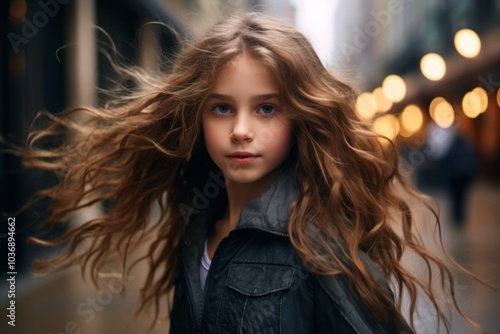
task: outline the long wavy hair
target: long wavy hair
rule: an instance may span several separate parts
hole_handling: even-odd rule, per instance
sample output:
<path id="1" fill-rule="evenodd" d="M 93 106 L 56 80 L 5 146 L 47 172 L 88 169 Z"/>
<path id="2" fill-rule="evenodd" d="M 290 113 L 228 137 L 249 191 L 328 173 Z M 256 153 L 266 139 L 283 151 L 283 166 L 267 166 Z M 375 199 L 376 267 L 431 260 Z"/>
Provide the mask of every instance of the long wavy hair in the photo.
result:
<path id="1" fill-rule="evenodd" d="M 324 275 L 344 274 L 352 283 L 371 312 L 379 319 L 387 319 L 401 310 L 402 291 L 407 291 L 410 302 L 410 324 L 413 329 L 417 297 L 422 291 L 434 306 L 438 318 L 449 329 L 450 325 L 433 284 L 435 277 L 439 278 L 441 287 L 450 293 L 454 306 L 462 313 L 457 305 L 452 274 L 445 261 L 428 251 L 414 230 L 415 220 L 408 201 L 400 191 L 422 198 L 407 185 L 399 170 L 397 153 L 393 144 L 372 132 L 356 115 L 354 105 L 357 93 L 324 67 L 305 37 L 287 24 L 262 14 L 252 13 L 229 18 L 211 28 L 193 42 L 185 42 L 169 70 L 158 78 L 146 75 L 138 69 L 125 69 L 126 73 L 136 81 L 138 89 L 134 95 L 125 95 L 101 108 L 76 108 L 56 117 L 46 113 L 52 120 L 50 125 L 31 133 L 23 165 L 56 172 L 60 181 L 52 187 L 38 192 L 33 200 L 47 198 L 51 199 L 50 214 L 45 226 L 63 223 L 77 210 L 98 203 L 106 203 L 106 209 L 102 215 L 73 228 L 54 240 L 33 239 L 43 245 L 58 245 L 69 241 L 69 247 L 58 257 L 34 263 L 34 268 L 41 273 L 78 264 L 83 268 L 90 267 L 94 283 L 108 256 L 116 251 L 122 255 L 124 272 L 143 259 L 149 263 L 149 271 L 141 295 L 139 311 L 153 305 L 158 319 L 160 301 L 173 290 L 172 275 L 177 261 L 176 252 L 186 226 L 183 204 L 193 205 L 193 188 L 203 188 L 210 172 L 217 170 L 206 150 L 200 116 L 206 95 L 220 70 L 244 51 L 269 69 L 277 79 L 286 114 L 292 120 L 294 137 L 293 164 L 301 193 L 292 206 L 289 222 L 290 239 L 299 256 L 311 271 Z M 373 277 L 362 258 L 362 251 L 370 257 L 387 280 L 394 283 L 398 297 L 395 304 Z M 418 255 L 428 267 L 428 277 L 424 280 L 405 267 L 401 260 L 406 250 Z M 148 253 L 131 265 L 126 263 L 127 255 L 147 234 L 153 237 Z M 55 135 L 59 142 L 49 150 L 41 144 Z M 154 208 L 159 207 L 159 219 L 150 222 Z M 439 219 L 428 205 L 434 215 L 439 233 Z"/>

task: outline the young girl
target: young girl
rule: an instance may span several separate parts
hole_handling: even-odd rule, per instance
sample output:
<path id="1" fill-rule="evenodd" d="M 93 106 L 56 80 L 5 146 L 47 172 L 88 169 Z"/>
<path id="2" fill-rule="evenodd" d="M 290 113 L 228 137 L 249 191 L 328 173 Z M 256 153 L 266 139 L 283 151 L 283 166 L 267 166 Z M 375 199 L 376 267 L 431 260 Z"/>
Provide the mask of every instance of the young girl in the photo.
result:
<path id="1" fill-rule="evenodd" d="M 452 275 L 440 258 L 428 252 L 413 232 L 414 216 L 400 193 L 402 188 L 413 194 L 398 171 L 398 159 L 393 145 L 386 145 L 357 118 L 354 109 L 355 91 L 332 75 L 322 64 L 304 36 L 282 22 L 261 14 L 247 14 L 216 25 L 180 52 L 170 70 L 158 82 L 138 73 L 136 78 L 150 90 L 101 109 L 81 108 L 67 112 L 50 127 L 31 137 L 24 159 L 25 165 L 55 171 L 61 176 L 59 184 L 38 194 L 52 200 L 49 225 L 63 221 L 77 209 L 97 203 L 107 203 L 104 215 L 71 230 L 50 244 L 71 243 L 66 252 L 58 258 L 35 264 L 38 270 L 77 264 L 90 265 L 95 279 L 107 256 L 116 251 L 125 255 L 140 243 L 145 233 L 153 233 L 154 237 L 147 258 L 150 268 L 142 294 L 141 310 L 154 303 L 158 319 L 158 304 L 175 290 L 170 316 L 170 333 L 413 333 L 417 294 L 423 293 L 435 308 L 437 319 L 450 327 L 432 284 L 432 275 L 424 282 L 401 264 L 402 253 L 407 250 L 423 258 L 431 273 L 438 271 L 443 289 L 449 289 L 456 308 Z M 49 151 L 36 147 L 38 142 L 61 131 L 78 137 Z M 410 322 L 406 322 L 401 314 L 403 292 L 409 295 Z M 76 110 L 92 116 L 79 122 L 70 117 Z M 150 218 L 155 207 L 159 207 L 160 217 L 150 229 Z"/>

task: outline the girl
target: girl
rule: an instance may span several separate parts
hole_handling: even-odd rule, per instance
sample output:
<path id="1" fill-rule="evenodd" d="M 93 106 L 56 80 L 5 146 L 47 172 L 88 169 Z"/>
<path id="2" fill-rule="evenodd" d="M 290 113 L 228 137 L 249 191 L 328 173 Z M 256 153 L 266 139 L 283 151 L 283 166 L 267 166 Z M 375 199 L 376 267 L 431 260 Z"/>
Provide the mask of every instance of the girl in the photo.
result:
<path id="1" fill-rule="evenodd" d="M 417 294 L 422 291 L 433 304 L 438 319 L 450 328 L 432 285 L 433 271 L 439 271 L 442 288 L 451 289 L 451 298 L 456 306 L 451 272 L 439 258 L 427 251 L 412 230 L 414 219 L 408 203 L 400 194 L 401 189 L 414 193 L 404 182 L 398 168 L 397 153 L 392 145 L 385 145 L 357 117 L 354 110 L 355 92 L 325 69 L 305 37 L 286 24 L 261 14 L 247 14 L 216 25 L 181 51 L 169 72 L 157 82 L 138 72 L 135 79 L 152 90 L 101 109 L 82 108 L 69 111 L 48 128 L 32 136 L 24 160 L 25 165 L 56 171 L 61 177 L 59 184 L 38 194 L 52 200 L 49 224 L 60 222 L 77 209 L 105 201 L 108 210 L 100 217 L 89 221 L 47 244 L 54 245 L 70 240 L 70 246 L 61 257 L 35 264 L 38 270 L 77 264 L 91 265 L 94 280 L 107 257 L 115 250 L 125 255 L 143 240 L 144 233 L 153 233 L 154 239 L 146 257 L 151 267 L 141 296 L 140 311 L 154 303 L 158 319 L 158 303 L 175 290 L 170 316 L 170 333 L 413 333 Z M 409 250 L 422 258 L 429 267 L 429 281 L 422 281 L 400 263 L 404 250 Z M 62 130 L 81 136 L 49 151 L 37 148 L 36 144 Z M 407 291 L 410 303 L 409 325 L 401 315 L 401 297 Z M 84 111 L 92 117 L 81 123 L 69 117 L 76 111 Z M 150 230 L 148 221 L 155 206 L 159 207 L 160 217 Z M 397 299 L 392 292 L 389 282 L 397 289 Z"/>

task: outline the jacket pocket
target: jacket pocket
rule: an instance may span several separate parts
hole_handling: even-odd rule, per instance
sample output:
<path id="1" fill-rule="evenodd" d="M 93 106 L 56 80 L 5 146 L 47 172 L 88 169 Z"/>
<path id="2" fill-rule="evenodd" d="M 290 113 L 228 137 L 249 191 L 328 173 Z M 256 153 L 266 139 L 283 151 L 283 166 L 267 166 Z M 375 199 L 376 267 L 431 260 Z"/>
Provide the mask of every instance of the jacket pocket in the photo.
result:
<path id="1" fill-rule="evenodd" d="M 218 315 L 217 328 L 217 333 L 281 333 L 281 305 L 287 291 L 291 288 L 295 270 L 295 266 L 287 264 L 263 263 L 259 262 L 231 262 Z"/>

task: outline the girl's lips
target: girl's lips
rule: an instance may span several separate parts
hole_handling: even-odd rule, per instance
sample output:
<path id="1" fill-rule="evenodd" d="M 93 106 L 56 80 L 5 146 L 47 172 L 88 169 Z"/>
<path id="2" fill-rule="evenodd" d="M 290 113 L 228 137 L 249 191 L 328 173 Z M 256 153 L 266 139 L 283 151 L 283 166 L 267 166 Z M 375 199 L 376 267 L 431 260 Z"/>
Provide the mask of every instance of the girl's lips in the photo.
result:
<path id="1" fill-rule="evenodd" d="M 232 162 L 239 165 L 244 165 L 249 164 L 256 160 L 259 156 L 257 155 L 252 154 L 244 152 L 237 152 L 227 156 L 228 159 Z"/>

